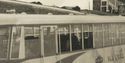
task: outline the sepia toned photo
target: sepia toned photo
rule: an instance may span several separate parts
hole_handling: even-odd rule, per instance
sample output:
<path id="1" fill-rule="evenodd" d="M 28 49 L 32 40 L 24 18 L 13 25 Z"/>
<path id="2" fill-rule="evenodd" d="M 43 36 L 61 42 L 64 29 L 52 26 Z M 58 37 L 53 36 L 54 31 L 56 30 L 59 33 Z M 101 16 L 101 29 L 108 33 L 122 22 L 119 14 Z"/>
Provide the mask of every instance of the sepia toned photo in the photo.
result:
<path id="1" fill-rule="evenodd" d="M 0 63 L 125 63 L 125 0 L 0 0 Z"/>

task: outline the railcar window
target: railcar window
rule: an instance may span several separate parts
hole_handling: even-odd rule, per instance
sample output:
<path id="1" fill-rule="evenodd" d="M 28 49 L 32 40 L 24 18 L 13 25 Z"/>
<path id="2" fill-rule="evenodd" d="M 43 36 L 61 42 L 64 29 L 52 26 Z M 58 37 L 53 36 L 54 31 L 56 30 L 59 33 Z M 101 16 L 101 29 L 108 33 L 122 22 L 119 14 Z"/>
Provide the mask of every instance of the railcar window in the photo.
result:
<path id="1" fill-rule="evenodd" d="M 26 53 L 25 51 L 26 58 L 36 58 L 41 57 L 41 48 L 40 35 L 40 27 L 36 27 L 34 26 L 32 27 L 24 27 L 25 41 L 25 49 Z"/>
<path id="2" fill-rule="evenodd" d="M 119 38 L 118 33 L 119 28 L 118 30 L 118 24 L 111 24 L 110 34 L 111 34 L 110 38 L 112 39 L 112 45 L 118 45 L 120 43 L 119 40 L 120 36 Z"/>
<path id="3" fill-rule="evenodd" d="M 104 41 L 103 45 L 104 47 L 107 46 L 111 45 L 112 43 L 111 44 L 110 33 L 110 24 L 103 24 L 103 28 L 102 26 L 103 32 L 103 43 Z"/>
<path id="4" fill-rule="evenodd" d="M 84 35 L 84 48 L 86 49 L 93 48 L 93 36 L 92 32 L 85 32 L 83 33 Z"/>
<path id="5" fill-rule="evenodd" d="M 93 31 L 94 35 L 93 36 L 94 38 L 95 48 L 103 47 L 115 45 L 119 45 L 119 44 L 124 42 L 124 25 L 120 24 L 93 24 Z"/>
<path id="6" fill-rule="evenodd" d="M 82 25 L 72 25 L 71 30 L 71 34 L 72 46 L 72 50 L 77 50 L 82 49 Z"/>
<path id="7" fill-rule="evenodd" d="M 94 36 L 95 48 L 103 47 L 103 33 L 102 24 L 94 24 L 93 27 Z"/>
<path id="8" fill-rule="evenodd" d="M 91 24 L 84 24 L 82 28 L 83 28 L 83 40 L 84 44 L 83 42 L 84 46 L 84 50 L 85 49 L 93 48 L 93 41 L 94 43 L 93 38 L 93 28 Z"/>
<path id="9" fill-rule="evenodd" d="M 39 31 L 40 31 L 39 27 L 25 27 L 25 35 L 28 36 L 36 35 L 37 37 L 39 35 Z"/>
<path id="10" fill-rule="evenodd" d="M 43 28 L 43 33 L 44 47 L 44 55 L 47 56 L 56 55 L 56 33 L 57 27 L 55 26 L 51 26 L 45 27 L 43 26 L 42 30 Z"/>
<path id="11" fill-rule="evenodd" d="M 11 28 L 9 27 L 0 27 L 0 58 L 7 58 L 8 54 L 7 55 L 8 51 L 9 39 L 11 29 L 10 31 Z"/>
<path id="12" fill-rule="evenodd" d="M 63 51 L 61 52 L 68 51 L 70 50 L 70 38 L 69 25 L 60 25 L 59 28 L 58 40 L 59 48 L 59 52 L 60 52 Z"/>
<path id="13" fill-rule="evenodd" d="M 120 34 L 119 35 L 121 39 L 120 38 L 121 44 L 125 44 L 125 25 L 124 24 L 120 24 L 119 28 L 121 28 L 119 30 Z"/>

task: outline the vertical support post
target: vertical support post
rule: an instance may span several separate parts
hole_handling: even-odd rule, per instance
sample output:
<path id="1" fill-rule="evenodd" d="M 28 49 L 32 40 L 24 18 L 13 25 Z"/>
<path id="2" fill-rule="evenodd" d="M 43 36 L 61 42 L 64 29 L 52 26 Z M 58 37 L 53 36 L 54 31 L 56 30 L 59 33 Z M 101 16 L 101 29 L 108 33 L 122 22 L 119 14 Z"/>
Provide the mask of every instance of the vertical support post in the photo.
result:
<path id="1" fill-rule="evenodd" d="M 72 39 L 71 36 L 72 38 L 71 33 L 72 33 L 71 30 L 71 25 L 69 25 L 69 29 L 70 37 L 70 51 L 72 51 Z"/>
<path id="2" fill-rule="evenodd" d="M 10 40 L 10 48 L 9 55 L 9 59 L 11 59 L 12 51 L 13 39 L 13 32 L 14 30 L 12 25 L 11 35 Z"/>
<path id="3" fill-rule="evenodd" d="M 44 31 L 42 26 L 40 26 L 40 35 L 41 47 L 41 53 L 42 61 L 40 62 L 44 63 Z"/>
<path id="4" fill-rule="evenodd" d="M 59 48 L 59 54 L 61 54 L 61 48 L 60 37 L 60 29 L 58 35 L 59 33 L 59 46 L 58 44 Z"/>
<path id="5" fill-rule="evenodd" d="M 21 32 L 20 40 L 19 53 L 19 59 L 21 59 L 25 58 L 25 42 L 24 37 L 25 39 L 24 32 L 24 26 L 21 26 L 21 29 L 20 34 Z"/>
<path id="6" fill-rule="evenodd" d="M 84 34 L 83 27 L 83 23 L 82 26 L 82 32 L 81 30 L 82 34 L 82 48 L 84 51 L 84 39 L 83 32 Z"/>
<path id="7" fill-rule="evenodd" d="M 95 35 L 94 24 L 92 24 L 93 34 L 93 48 L 95 48 L 95 36 L 94 38 Z"/>
<path id="8" fill-rule="evenodd" d="M 59 31 L 59 46 L 58 44 L 59 48 L 59 58 L 60 60 L 61 52 L 61 47 L 60 36 L 60 29 Z M 61 60 L 58 62 L 61 63 Z"/>
<path id="9" fill-rule="evenodd" d="M 57 40 L 58 36 L 57 38 L 58 34 L 56 28 L 58 27 L 55 27 L 55 31 L 56 29 L 55 34 L 55 35 L 56 47 L 56 54 L 58 54 L 58 38 Z"/>
<path id="10" fill-rule="evenodd" d="M 10 51 L 11 47 L 10 49 L 11 41 L 12 31 L 12 27 L 13 26 L 9 27 L 9 34 L 8 43 L 7 56 L 8 61 L 10 58 Z"/>

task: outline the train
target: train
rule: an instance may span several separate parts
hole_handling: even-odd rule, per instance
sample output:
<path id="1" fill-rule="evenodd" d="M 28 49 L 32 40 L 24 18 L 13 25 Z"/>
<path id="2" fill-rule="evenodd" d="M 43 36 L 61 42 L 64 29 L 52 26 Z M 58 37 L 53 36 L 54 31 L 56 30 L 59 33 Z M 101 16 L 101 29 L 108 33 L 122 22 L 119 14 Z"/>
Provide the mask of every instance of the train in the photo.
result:
<path id="1" fill-rule="evenodd" d="M 10 14 L 12 15 L 6 14 L 0 14 L 0 63 L 115 63 L 115 62 L 119 63 L 124 63 L 125 61 L 125 53 L 124 55 L 125 49 L 125 22 L 125 17 L 121 16 L 103 16 L 77 15 L 35 15 L 29 14 L 31 15 L 19 14 Z"/>

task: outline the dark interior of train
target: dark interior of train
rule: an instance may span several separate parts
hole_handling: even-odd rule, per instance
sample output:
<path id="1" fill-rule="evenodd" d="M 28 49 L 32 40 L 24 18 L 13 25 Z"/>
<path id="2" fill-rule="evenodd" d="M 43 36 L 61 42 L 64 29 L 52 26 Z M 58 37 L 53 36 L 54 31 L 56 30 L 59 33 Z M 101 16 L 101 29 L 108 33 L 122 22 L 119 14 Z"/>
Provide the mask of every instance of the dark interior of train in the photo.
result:
<path id="1" fill-rule="evenodd" d="M 70 29 L 66 26 L 65 26 L 61 28 L 60 29 L 62 30 L 58 32 L 60 33 L 56 35 L 55 33 L 56 27 L 43 27 L 43 33 L 45 33 L 41 36 L 45 37 L 41 39 L 44 41 L 44 56 L 49 56 L 58 54 L 56 52 L 56 46 L 58 46 L 58 52 L 66 52 L 71 51 L 71 48 L 72 50 L 73 51 L 78 50 L 82 50 L 82 49 L 84 45 L 84 49 L 94 48 L 93 47 L 93 32 L 83 32 L 83 33 L 77 29 L 70 33 L 69 30 Z M 19 56 L 20 43 L 21 33 L 21 28 L 20 26 L 18 27 L 19 26 L 11 28 L 8 27 L 4 28 L 0 27 L 0 39 L 3 39 L 0 42 L 0 57 L 2 58 L 7 57 L 7 54 L 10 53 L 12 58 L 18 58 Z M 24 38 L 23 36 L 25 44 L 24 47 L 25 45 L 25 58 L 37 58 L 42 56 L 41 53 L 42 49 L 41 51 L 41 45 L 42 47 L 41 42 L 40 27 L 24 27 Z M 11 35 L 8 33 L 12 33 L 13 35 L 13 40 L 12 45 L 9 45 L 12 43 L 8 41 L 8 40 Z M 11 46 L 12 47 L 12 52 L 11 50 L 11 52 L 7 50 L 10 50 L 11 48 L 9 49 L 8 48 L 8 44 L 10 48 Z M 56 44 L 56 39 L 58 43 L 58 45 L 56 45 Z M 84 43 L 81 42 L 85 41 L 84 42 Z M 79 29 L 81 29 L 80 27 Z M 72 45 L 72 48 L 71 47 Z"/>
<path id="2" fill-rule="evenodd" d="M 93 33 L 91 32 L 84 32 L 84 48 L 86 49 L 93 48 Z"/>

